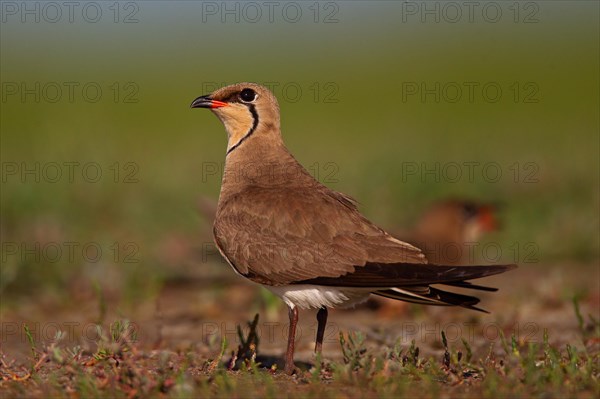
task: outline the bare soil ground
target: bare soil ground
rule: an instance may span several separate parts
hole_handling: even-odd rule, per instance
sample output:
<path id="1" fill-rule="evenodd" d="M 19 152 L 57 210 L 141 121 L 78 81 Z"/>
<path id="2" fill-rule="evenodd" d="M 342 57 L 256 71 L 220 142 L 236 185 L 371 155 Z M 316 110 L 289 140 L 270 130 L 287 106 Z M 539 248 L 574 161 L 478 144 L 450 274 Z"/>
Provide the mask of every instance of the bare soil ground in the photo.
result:
<path id="1" fill-rule="evenodd" d="M 469 396 L 493 393 L 522 396 L 546 394 L 555 398 L 564 394 L 591 398 L 599 393 L 598 371 L 600 295 L 598 267 L 566 265 L 523 267 L 511 273 L 490 278 L 486 282 L 501 289 L 496 293 L 484 293 L 482 303 L 488 314 L 453 308 L 410 305 L 385 299 L 370 302 L 355 309 L 331 311 L 324 344 L 323 363 L 316 361 L 313 351 L 316 322 L 314 311 L 301 311 L 296 350 L 297 374 L 291 377 L 280 374 L 287 336 L 287 313 L 284 307 L 260 291 L 259 287 L 227 274 L 209 280 L 191 277 L 187 280 L 168 282 L 151 298 L 132 307 L 119 307 L 119 299 L 85 295 L 67 304 L 32 298 L 2 313 L 2 355 L 0 388 L 5 396 L 96 396 L 188 396 L 197 394 L 246 396 L 325 395 L 338 397 L 357 397 L 365 395 L 392 395 L 419 392 L 426 396 Z M 231 370 L 231 358 L 242 343 L 237 329 L 240 325 L 243 339 L 249 335 L 248 323 L 257 312 L 260 316 L 255 331 L 258 337 L 246 359 Z M 548 377 L 533 383 L 526 373 L 539 373 L 550 363 Z M 573 300 L 575 296 L 581 316 L 577 316 Z M 63 339 L 55 339 L 58 330 L 63 332 Z M 564 371 L 554 378 L 555 367 Z M 438 391 L 449 385 L 453 390 Z"/>

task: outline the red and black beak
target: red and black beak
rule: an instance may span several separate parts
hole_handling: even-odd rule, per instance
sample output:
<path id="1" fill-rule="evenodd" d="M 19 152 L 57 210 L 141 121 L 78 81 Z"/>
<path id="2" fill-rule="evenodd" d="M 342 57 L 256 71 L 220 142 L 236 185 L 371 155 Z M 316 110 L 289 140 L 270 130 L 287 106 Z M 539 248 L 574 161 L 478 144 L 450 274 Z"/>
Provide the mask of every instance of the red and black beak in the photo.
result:
<path id="1" fill-rule="evenodd" d="M 223 107 L 228 105 L 228 103 L 216 100 L 211 99 L 209 95 L 205 95 L 197 98 L 191 103 L 190 107 L 193 108 L 218 108 Z"/>

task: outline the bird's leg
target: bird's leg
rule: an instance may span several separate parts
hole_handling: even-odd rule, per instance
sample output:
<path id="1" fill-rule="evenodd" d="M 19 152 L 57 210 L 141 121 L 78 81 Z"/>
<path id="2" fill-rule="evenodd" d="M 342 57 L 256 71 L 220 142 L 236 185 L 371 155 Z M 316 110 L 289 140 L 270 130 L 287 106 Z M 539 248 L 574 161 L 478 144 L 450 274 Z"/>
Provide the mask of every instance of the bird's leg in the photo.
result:
<path id="1" fill-rule="evenodd" d="M 324 335 L 326 325 L 327 321 L 328 313 L 327 308 L 323 307 L 319 309 L 317 315 L 317 319 L 318 323 L 316 339 L 315 348 L 315 353 L 320 354 L 322 351 L 322 346 Z"/>
<path id="2" fill-rule="evenodd" d="M 289 329 L 288 342 L 286 354 L 285 359 L 285 366 L 284 371 L 289 375 L 293 374 L 295 368 L 293 359 L 294 353 L 295 338 L 296 328 L 298 320 L 298 311 L 297 307 L 288 307 L 289 319 Z"/>

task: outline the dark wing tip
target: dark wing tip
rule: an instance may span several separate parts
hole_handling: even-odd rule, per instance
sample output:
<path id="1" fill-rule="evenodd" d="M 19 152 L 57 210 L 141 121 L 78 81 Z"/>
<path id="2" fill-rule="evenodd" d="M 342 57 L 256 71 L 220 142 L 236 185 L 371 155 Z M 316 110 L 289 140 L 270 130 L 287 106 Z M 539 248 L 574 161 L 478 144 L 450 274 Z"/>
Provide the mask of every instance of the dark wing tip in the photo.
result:
<path id="1" fill-rule="evenodd" d="M 318 277 L 307 280 L 297 281 L 293 284 L 311 284 L 331 286 L 362 287 L 390 287 L 456 283 L 463 283 L 468 280 L 478 279 L 502 273 L 515 268 L 515 264 L 497 265 L 454 266 L 431 264 L 399 263 L 368 263 L 363 266 L 357 267 L 353 272 L 337 277 Z"/>

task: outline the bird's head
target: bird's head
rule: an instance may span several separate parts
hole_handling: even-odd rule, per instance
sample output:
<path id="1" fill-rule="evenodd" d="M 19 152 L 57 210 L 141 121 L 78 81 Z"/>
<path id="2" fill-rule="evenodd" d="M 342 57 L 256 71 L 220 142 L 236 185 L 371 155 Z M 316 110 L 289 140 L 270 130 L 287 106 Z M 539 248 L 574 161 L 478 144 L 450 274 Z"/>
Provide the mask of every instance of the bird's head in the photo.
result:
<path id="1" fill-rule="evenodd" d="M 499 229 L 499 223 L 497 218 L 498 204 L 484 203 L 480 203 L 468 200 L 456 199 L 448 199 L 434 204 L 425 212 L 416 226 L 416 230 L 423 236 L 438 240 L 444 239 L 450 242 L 474 242 L 480 240 L 482 235 Z"/>
<path id="2" fill-rule="evenodd" d="M 238 146 L 252 134 L 274 132 L 279 133 L 280 124 L 279 107 L 276 97 L 266 87 L 253 83 L 240 83 L 223 87 L 209 94 L 197 98 L 191 103 L 191 108 L 207 108 L 214 112 L 224 125 L 228 134 L 228 153 Z"/>

